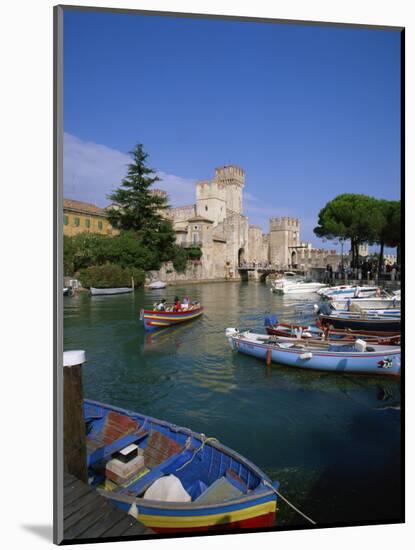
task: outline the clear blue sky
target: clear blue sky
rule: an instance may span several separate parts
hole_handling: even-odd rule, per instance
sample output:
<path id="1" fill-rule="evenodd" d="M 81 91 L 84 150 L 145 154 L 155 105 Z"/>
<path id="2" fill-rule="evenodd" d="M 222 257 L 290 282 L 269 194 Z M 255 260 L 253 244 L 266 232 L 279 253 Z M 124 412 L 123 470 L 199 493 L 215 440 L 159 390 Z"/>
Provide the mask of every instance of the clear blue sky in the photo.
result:
<path id="1" fill-rule="evenodd" d="M 248 22 L 192 19 L 76 11 L 66 11 L 64 17 L 64 129 L 67 134 L 81 143 L 97 144 L 125 154 L 139 141 L 149 154 L 149 164 L 162 172 L 188 180 L 212 178 L 214 167 L 234 162 L 246 170 L 246 212 L 252 222 L 261 224 L 266 231 L 271 213 L 294 215 L 303 219 L 302 239 L 322 245 L 312 234 L 320 208 L 339 193 L 352 192 L 393 199 L 400 198 L 400 33 L 389 31 Z M 107 191 L 97 184 L 90 199 L 101 205 Z M 82 177 L 71 164 L 72 181 Z M 68 188 L 69 174 L 65 173 L 65 193 Z M 82 187 L 75 190 L 82 199 Z"/>

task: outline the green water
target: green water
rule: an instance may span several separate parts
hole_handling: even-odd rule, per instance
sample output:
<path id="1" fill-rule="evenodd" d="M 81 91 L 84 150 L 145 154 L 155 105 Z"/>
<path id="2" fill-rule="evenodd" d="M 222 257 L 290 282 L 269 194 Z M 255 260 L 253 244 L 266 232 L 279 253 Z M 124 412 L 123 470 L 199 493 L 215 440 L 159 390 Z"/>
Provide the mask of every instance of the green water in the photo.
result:
<path id="1" fill-rule="evenodd" d="M 320 525 L 398 521 L 401 515 L 400 454 L 400 382 L 386 377 L 353 376 L 301 371 L 281 366 L 266 367 L 260 360 L 232 352 L 224 336 L 225 327 L 239 327 L 264 332 L 263 321 L 265 313 L 277 313 L 280 320 L 313 320 L 311 306 L 317 297 L 313 294 L 309 300 L 288 299 L 271 293 L 267 285 L 256 283 L 212 283 L 168 288 L 164 291 L 137 290 L 133 295 L 99 296 L 91 297 L 85 294 L 64 298 L 64 350 L 85 349 L 87 357 L 84 373 L 84 388 L 86 397 L 142 412 L 215 437 L 253 461 L 273 479 L 279 479 L 281 492 Z M 157 333 L 146 333 L 139 319 L 141 307 L 150 307 L 160 295 L 171 301 L 176 294 L 199 300 L 205 307 L 205 315 L 198 320 Z M 278 523 L 281 527 L 305 525 L 305 521 L 280 501 Z"/>

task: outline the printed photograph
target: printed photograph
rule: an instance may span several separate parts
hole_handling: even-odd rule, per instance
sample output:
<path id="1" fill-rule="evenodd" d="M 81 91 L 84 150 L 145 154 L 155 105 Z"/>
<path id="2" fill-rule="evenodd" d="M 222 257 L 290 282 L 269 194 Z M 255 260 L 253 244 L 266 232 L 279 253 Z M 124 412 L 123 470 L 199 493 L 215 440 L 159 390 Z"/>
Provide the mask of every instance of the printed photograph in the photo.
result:
<path id="1" fill-rule="evenodd" d="M 403 28 L 148 13 L 148 12 L 55 7 L 57 40 L 61 43 L 62 90 L 58 102 L 57 157 L 63 168 L 59 188 L 57 239 L 63 244 L 58 280 L 63 328 L 63 372 L 56 395 L 62 395 L 62 486 L 58 487 L 64 543 L 396 523 L 404 522 L 401 345 L 401 288 L 403 277 L 403 223 L 401 219 L 403 108 Z"/>

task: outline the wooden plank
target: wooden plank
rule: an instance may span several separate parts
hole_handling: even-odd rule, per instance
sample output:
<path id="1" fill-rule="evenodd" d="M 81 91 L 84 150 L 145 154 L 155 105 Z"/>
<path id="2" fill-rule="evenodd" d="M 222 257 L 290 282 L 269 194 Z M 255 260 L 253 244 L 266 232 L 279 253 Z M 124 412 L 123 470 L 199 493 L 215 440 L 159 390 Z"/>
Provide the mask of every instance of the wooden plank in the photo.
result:
<path id="1" fill-rule="evenodd" d="M 69 504 L 64 506 L 64 520 L 65 522 L 74 514 L 81 511 L 85 507 L 87 507 L 96 502 L 96 495 L 93 491 L 84 495 L 80 500 L 76 500 Z"/>
<path id="2" fill-rule="evenodd" d="M 69 474 L 65 473 L 64 474 L 64 488 L 70 485 L 75 483 L 77 481 L 76 478 Z"/>
<path id="3" fill-rule="evenodd" d="M 80 499 L 83 496 L 89 492 L 90 488 L 86 485 L 80 482 L 79 482 L 74 485 L 70 486 L 68 490 L 64 492 L 64 506 L 68 505 L 73 502 Z"/>
<path id="4" fill-rule="evenodd" d="M 110 505 L 106 507 L 105 515 L 101 518 L 100 518 L 99 522 L 92 526 L 79 537 L 81 538 L 94 538 L 101 537 L 104 533 L 112 528 L 122 521 L 125 517 L 125 512 Z"/>
<path id="5" fill-rule="evenodd" d="M 140 523 L 134 518 L 128 515 L 124 515 L 124 518 L 119 522 L 101 535 L 104 537 L 118 537 L 124 535 L 128 535 L 133 534 L 128 531 L 133 531 L 133 527 L 137 524 L 141 529 L 140 534 L 145 534 L 147 529 L 144 525 Z"/>
<path id="6" fill-rule="evenodd" d="M 139 536 L 145 534 L 153 534 L 151 530 L 119 508 L 106 498 L 101 496 L 89 486 L 65 472 L 64 479 L 64 540 L 85 539 L 92 539 L 123 536 Z"/>
<path id="7" fill-rule="evenodd" d="M 121 534 L 124 536 L 138 536 L 145 535 L 154 534 L 154 532 L 139 521 L 135 520 L 135 523 L 123 533 Z M 107 534 L 105 534 L 105 536 L 110 536 Z"/>
<path id="8" fill-rule="evenodd" d="M 65 538 L 78 538 L 88 529 L 101 519 L 104 515 L 107 508 L 107 504 L 105 501 L 101 502 L 95 502 L 93 506 L 87 507 L 82 510 L 83 514 L 76 523 L 67 528 L 64 523 L 64 532 Z"/>

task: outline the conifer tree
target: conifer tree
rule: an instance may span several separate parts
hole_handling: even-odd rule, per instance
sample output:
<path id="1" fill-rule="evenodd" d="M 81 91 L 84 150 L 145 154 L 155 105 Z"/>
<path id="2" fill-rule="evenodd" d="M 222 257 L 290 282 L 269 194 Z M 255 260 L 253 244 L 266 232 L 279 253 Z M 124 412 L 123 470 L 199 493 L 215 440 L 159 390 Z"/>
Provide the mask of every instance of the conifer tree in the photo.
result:
<path id="1" fill-rule="evenodd" d="M 167 199 L 163 196 L 152 192 L 151 186 L 159 180 L 154 170 L 146 165 L 148 154 L 144 152 L 142 144 L 137 144 L 130 154 L 133 160 L 128 166 L 127 176 L 122 181 L 120 187 L 107 197 L 114 203 L 107 211 L 109 220 L 112 226 L 118 229 L 131 230 L 136 232 L 166 230 L 166 224 L 161 212 L 168 207 Z"/>

